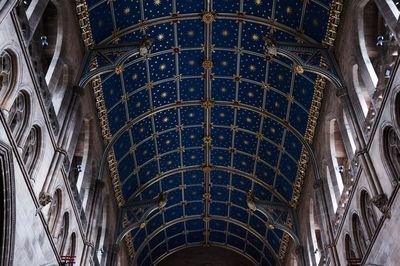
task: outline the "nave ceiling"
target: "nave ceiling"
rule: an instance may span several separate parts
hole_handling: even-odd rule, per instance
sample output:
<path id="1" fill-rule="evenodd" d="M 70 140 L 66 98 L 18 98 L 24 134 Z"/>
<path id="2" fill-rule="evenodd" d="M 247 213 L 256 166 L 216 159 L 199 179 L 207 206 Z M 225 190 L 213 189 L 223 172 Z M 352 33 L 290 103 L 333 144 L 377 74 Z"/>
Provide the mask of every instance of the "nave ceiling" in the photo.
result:
<path id="1" fill-rule="evenodd" d="M 265 45 L 283 44 L 292 47 L 301 47 L 293 53 L 305 62 L 319 66 L 321 57 L 302 47 L 325 45 L 330 13 L 331 0 L 189 0 L 86 0 L 91 29 L 84 36 L 89 47 L 109 47 L 92 56 L 88 69 L 100 69 L 116 62 L 121 63 L 114 69 L 98 76 L 96 94 L 104 138 L 107 142 L 117 135 L 109 160 L 118 202 L 156 198 L 161 191 L 168 193 L 168 204 L 161 210 L 151 214 L 146 225 L 131 232 L 131 248 L 139 266 L 156 264 L 172 252 L 190 246 L 222 246 L 241 253 L 256 265 L 277 265 L 285 253 L 288 236 L 268 223 L 262 213 L 249 211 L 246 201 L 248 191 L 252 191 L 256 198 L 295 207 L 299 196 L 307 158 L 300 137 L 311 143 L 323 82 L 316 74 L 305 71 L 286 56 L 269 54 Z M 145 56 L 135 53 L 129 53 L 133 43 L 152 39 L 151 52 Z M 287 213 L 276 209 L 270 209 L 273 218 L 292 224 Z M 124 62 L 117 60 L 125 55 Z"/>

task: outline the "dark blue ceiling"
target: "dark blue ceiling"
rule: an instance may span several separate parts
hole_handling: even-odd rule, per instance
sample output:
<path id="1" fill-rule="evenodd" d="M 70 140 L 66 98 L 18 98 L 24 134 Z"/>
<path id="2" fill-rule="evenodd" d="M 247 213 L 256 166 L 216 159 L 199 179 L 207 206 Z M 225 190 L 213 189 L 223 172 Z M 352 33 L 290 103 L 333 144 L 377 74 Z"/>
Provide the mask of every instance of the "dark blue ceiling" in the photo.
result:
<path id="1" fill-rule="evenodd" d="M 291 42 L 322 43 L 327 26 L 330 0 L 211 0 L 207 1 L 193 0 L 87 0 L 93 39 L 96 44 L 127 43 L 140 40 L 147 34 L 154 39 L 154 46 L 148 59 L 136 55 L 127 61 L 122 72 L 102 75 L 102 84 L 110 131 L 113 135 L 130 120 L 139 120 L 120 137 L 113 147 L 118 165 L 119 174 L 124 200 L 155 198 L 160 191 L 168 191 L 168 205 L 161 211 L 151 216 L 146 227 L 132 232 L 138 265 L 152 265 L 173 251 L 188 246 L 206 244 L 228 247 L 245 255 L 257 265 L 276 265 L 283 235 L 281 231 L 267 229 L 264 216 L 247 211 L 246 192 L 252 190 L 257 198 L 289 203 L 293 195 L 293 184 L 296 179 L 302 144 L 288 128 L 288 124 L 304 136 L 314 92 L 315 74 L 295 74 L 292 61 L 276 55 L 271 61 L 266 60 L 263 37 L 268 34 L 279 42 Z M 204 10 L 215 11 L 215 20 L 210 24 L 203 24 L 201 14 Z M 204 59 L 212 59 L 213 67 L 209 70 L 202 67 Z M 106 59 L 98 58 L 99 67 L 106 63 Z M 211 166 L 212 172 L 205 171 L 205 166 Z M 162 108 L 178 104 L 178 108 Z"/>

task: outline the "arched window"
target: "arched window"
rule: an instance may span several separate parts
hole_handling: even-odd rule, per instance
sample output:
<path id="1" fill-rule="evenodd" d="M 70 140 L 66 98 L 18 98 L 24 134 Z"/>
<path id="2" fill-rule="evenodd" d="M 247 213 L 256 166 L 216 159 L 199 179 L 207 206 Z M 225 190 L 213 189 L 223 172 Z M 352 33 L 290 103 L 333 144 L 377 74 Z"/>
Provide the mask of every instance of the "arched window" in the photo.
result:
<path id="1" fill-rule="evenodd" d="M 76 236 L 75 232 L 73 232 L 70 237 L 69 246 L 68 251 L 67 249 L 66 255 L 73 256 L 75 255 L 76 245 Z"/>
<path id="2" fill-rule="evenodd" d="M 351 238 L 347 233 L 345 236 L 345 249 L 346 259 L 349 260 L 356 259 L 356 254 L 354 249 L 353 246 Z"/>
<path id="3" fill-rule="evenodd" d="M 323 248 L 320 230 L 319 222 L 316 215 L 316 211 L 314 202 L 311 198 L 310 203 L 310 207 L 309 218 L 310 224 L 311 242 L 312 242 L 310 246 L 314 263 L 314 265 L 319 265 L 319 263 L 322 257 L 323 253 Z"/>
<path id="4" fill-rule="evenodd" d="M 345 147 L 341 133 L 336 119 L 332 119 L 330 122 L 330 146 L 332 161 L 335 172 L 335 178 L 334 180 L 338 188 L 339 194 L 340 195 L 342 194 L 344 187 L 349 178 L 349 173 L 350 165 L 347 156 Z"/>
<path id="5" fill-rule="evenodd" d="M 8 123 L 14 137 L 17 139 L 19 138 L 22 131 L 26 125 L 27 124 L 28 116 L 28 109 L 29 111 L 28 104 L 28 96 L 23 92 L 19 92 L 13 104 L 10 109 L 8 117 Z"/>
<path id="6" fill-rule="evenodd" d="M 31 173 L 33 168 L 34 168 L 39 155 L 41 143 L 40 135 L 40 131 L 38 127 L 37 126 L 33 126 L 30 132 L 23 148 L 23 160 L 25 164 L 26 168 L 29 173 Z"/>
<path id="7" fill-rule="evenodd" d="M 357 249 L 357 253 L 358 253 L 360 258 L 362 258 L 366 252 L 368 246 L 367 241 L 364 234 L 359 218 L 357 214 L 353 214 L 352 219 L 352 226 L 353 234 L 355 241 Z"/>
<path id="8" fill-rule="evenodd" d="M 101 265 L 105 265 L 106 261 L 106 243 L 105 239 L 106 239 L 107 218 L 107 214 L 106 207 L 103 207 L 99 216 L 99 224 L 97 228 L 97 232 L 95 246 L 95 250 L 97 259 L 100 264 Z"/>
<path id="9" fill-rule="evenodd" d="M 367 117 L 368 111 L 371 105 L 371 100 L 370 95 L 365 85 L 363 84 L 361 75 L 360 74 L 359 67 L 356 63 L 353 67 L 352 71 L 353 77 L 353 85 L 363 112 L 364 118 Z"/>
<path id="10" fill-rule="evenodd" d="M 366 227 L 369 238 L 373 238 L 371 237 L 373 236 L 378 223 L 375 211 L 373 206 L 369 195 L 367 191 L 363 190 L 361 194 L 361 207 L 363 220 Z"/>
<path id="11" fill-rule="evenodd" d="M 400 140 L 395 131 L 393 127 L 389 126 L 384 129 L 383 136 L 383 148 L 384 156 L 386 160 L 388 167 L 390 171 L 390 177 L 393 185 L 397 184 L 399 180 L 400 170 Z"/>
<path id="12" fill-rule="evenodd" d="M 16 72 L 17 65 L 16 67 L 15 57 L 11 52 L 7 51 L 2 51 L 0 54 L 0 93 L 7 91 L 12 87 L 15 85 L 16 76 L 17 70 Z"/>
<path id="13" fill-rule="evenodd" d="M 349 141 L 352 153 L 354 156 L 356 149 L 356 145 L 354 140 L 352 131 L 350 126 L 349 121 L 345 112 L 343 110 L 343 118 L 345 129 L 346 129 L 347 137 Z"/>
<path id="14" fill-rule="evenodd" d="M 47 222 L 50 232 L 54 237 L 58 220 L 59 220 L 62 204 L 62 193 L 60 189 L 57 189 L 53 196 L 49 210 L 48 215 Z"/>
<path id="15" fill-rule="evenodd" d="M 65 247 L 67 240 L 69 232 L 69 214 L 70 213 L 66 212 L 63 217 L 62 223 L 57 236 L 57 242 L 59 249 L 59 251 L 60 255 L 64 255 Z"/>
<path id="16" fill-rule="evenodd" d="M 338 203 L 337 196 L 335 195 L 339 194 L 339 191 L 336 191 L 328 166 L 326 166 L 326 175 L 329 192 L 333 209 L 334 214 L 335 213 L 338 207 Z"/>

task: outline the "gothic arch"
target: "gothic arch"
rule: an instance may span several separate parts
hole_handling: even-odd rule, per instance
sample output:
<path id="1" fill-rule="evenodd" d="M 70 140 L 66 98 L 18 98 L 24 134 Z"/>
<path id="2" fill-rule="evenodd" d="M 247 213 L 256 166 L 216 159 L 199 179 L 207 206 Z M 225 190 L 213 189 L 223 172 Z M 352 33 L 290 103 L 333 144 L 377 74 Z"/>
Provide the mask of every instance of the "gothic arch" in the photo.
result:
<path id="1" fill-rule="evenodd" d="M 35 168 L 39 158 L 42 141 L 41 138 L 41 133 L 40 128 L 36 125 L 34 125 L 31 129 L 27 138 L 24 145 L 22 152 L 22 157 L 27 171 L 31 176 L 32 180 L 33 178 L 32 173 L 34 168 Z"/>
<path id="2" fill-rule="evenodd" d="M 341 195 L 343 191 L 345 185 L 348 180 L 346 180 L 347 176 L 346 173 L 349 168 L 349 162 L 346 151 L 341 132 L 338 123 L 337 119 L 331 119 L 329 125 L 329 140 L 331 156 L 333 166 L 335 175 L 334 178 L 337 184 L 339 192 L 339 195 Z"/>
<path id="3" fill-rule="evenodd" d="M 69 246 L 67 251 L 65 255 L 74 256 L 75 256 L 76 248 L 76 234 L 77 233 L 73 232 L 70 237 L 69 242 Z"/>
<path id="4" fill-rule="evenodd" d="M 54 236 L 56 231 L 56 229 L 60 216 L 62 205 L 62 193 L 61 189 L 58 188 L 53 195 L 48 214 L 47 221 L 48 227 L 52 236 Z"/>
<path id="5" fill-rule="evenodd" d="M 345 251 L 346 259 L 348 260 L 355 259 L 356 257 L 356 253 L 353 246 L 352 240 L 349 234 L 347 232 L 345 235 Z"/>
<path id="6" fill-rule="evenodd" d="M 60 255 L 64 255 L 64 253 L 68 237 L 69 233 L 69 222 L 70 224 L 69 217 L 69 213 L 67 212 L 65 212 L 63 216 L 61 227 L 59 229 L 57 237 L 57 242 L 59 249 L 59 253 Z"/>
<path id="7" fill-rule="evenodd" d="M 17 57 L 14 52 L 9 49 L 6 49 L 0 52 L 0 95 L 4 100 L 9 93 L 14 88 L 15 88 L 17 81 L 18 70 Z"/>
<path id="8" fill-rule="evenodd" d="M 8 124 L 14 138 L 18 144 L 19 144 L 28 124 L 31 110 L 29 94 L 26 91 L 22 90 L 18 92 L 18 93 L 8 113 Z"/>
<path id="9" fill-rule="evenodd" d="M 378 222 L 375 211 L 368 192 L 366 190 L 362 190 L 361 193 L 360 200 L 361 212 L 368 236 L 370 240 L 373 236 L 375 232 Z"/>
<path id="10" fill-rule="evenodd" d="M 389 177 L 392 184 L 394 186 L 398 185 L 400 174 L 400 140 L 395 130 L 391 125 L 387 125 L 383 130 L 382 139 L 382 152 L 384 156 L 385 160 L 384 161 L 387 169 L 389 173 Z"/>
<path id="11" fill-rule="evenodd" d="M 315 203 L 313 199 L 311 197 L 310 202 L 309 216 L 310 228 L 310 232 L 311 242 L 310 249 L 311 247 L 310 253 L 313 263 L 313 265 L 319 265 L 320 261 L 321 260 L 323 255 L 323 251 L 321 235 L 321 230 L 319 222 L 317 216 L 317 211 Z"/>
<path id="12" fill-rule="evenodd" d="M 371 98 L 369 93 L 366 87 L 363 83 L 360 71 L 358 64 L 354 64 L 352 69 L 353 85 L 355 89 L 355 92 L 359 101 L 360 106 L 363 113 L 364 118 L 367 117 L 368 111 L 371 105 Z"/>
<path id="13" fill-rule="evenodd" d="M 1 214 L 2 218 L 0 220 L 0 265 L 12 265 L 14 253 L 15 210 L 15 189 L 14 172 L 12 160 L 12 155 L 11 148 L 1 142 L 0 143 L 0 194 Z"/>
<path id="14" fill-rule="evenodd" d="M 351 220 L 353 236 L 355 241 L 357 252 L 357 253 L 361 259 L 365 254 L 367 250 L 368 246 L 368 245 L 359 217 L 357 213 L 353 213 Z"/>

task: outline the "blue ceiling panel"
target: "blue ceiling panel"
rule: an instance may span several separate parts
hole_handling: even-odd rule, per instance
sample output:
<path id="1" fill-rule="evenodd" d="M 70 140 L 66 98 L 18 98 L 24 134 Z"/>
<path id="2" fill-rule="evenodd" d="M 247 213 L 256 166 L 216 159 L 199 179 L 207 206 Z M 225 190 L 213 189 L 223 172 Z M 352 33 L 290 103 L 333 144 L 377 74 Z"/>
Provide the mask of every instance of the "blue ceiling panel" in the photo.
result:
<path id="1" fill-rule="evenodd" d="M 184 173 L 184 183 L 189 184 L 201 184 L 204 180 L 204 175 L 202 171 L 189 171 Z"/>
<path id="2" fill-rule="evenodd" d="M 264 18 L 269 17 L 271 17 L 272 13 L 272 7 L 273 5 L 271 1 L 244 1 L 244 6 L 243 11 L 253 16 L 264 17 Z"/>
<path id="3" fill-rule="evenodd" d="M 240 251 L 257 265 L 276 265 L 283 235 L 281 230 L 267 230 L 266 225 L 267 219 L 258 212 L 250 213 L 246 201 L 250 189 L 258 199 L 282 203 L 289 203 L 294 196 L 293 185 L 298 174 L 298 162 L 302 156 L 303 145 L 294 132 L 305 135 L 313 98 L 316 75 L 311 73 L 293 74 L 296 63 L 280 55 L 268 58 L 265 43 L 267 36 L 278 42 L 296 45 L 322 43 L 328 24 L 330 0 L 157 0 L 101 1 L 87 0 L 91 31 L 95 45 L 107 47 L 106 52 L 98 52 L 94 55 L 99 67 L 108 66 L 133 49 L 147 36 L 153 40 L 151 51 L 147 56 L 136 53 L 120 64 L 122 69 L 111 66 L 111 71 L 100 74 L 110 135 L 118 139 L 113 145 L 122 195 L 125 200 L 134 198 L 139 200 L 156 198 L 161 191 L 168 192 L 168 204 L 149 216 L 146 227 L 131 232 L 137 265 L 153 265 L 174 249 L 192 245 L 217 244 Z M 303 60 L 308 60 L 311 53 L 295 53 Z M 116 135 L 129 122 L 130 128 Z M 320 57 L 316 56 L 312 63 L 319 64 Z M 272 214 L 277 217 L 281 213 L 274 209 Z"/>
<path id="4" fill-rule="evenodd" d="M 240 1 L 222 0 L 215 0 L 217 1 L 213 1 L 213 10 L 214 10 L 218 13 L 235 13 L 240 10 Z"/>
<path id="5" fill-rule="evenodd" d="M 177 223 L 173 224 L 175 225 L 170 226 L 165 230 L 168 237 L 172 237 L 173 236 L 181 233 L 185 231 L 185 227 L 184 222 L 181 222 Z"/>
<path id="6" fill-rule="evenodd" d="M 120 29 L 123 29 L 128 27 L 133 24 L 136 24 L 141 18 L 141 12 L 139 8 L 132 8 L 133 3 L 134 6 L 139 6 L 139 0 L 131 0 L 132 3 L 131 3 L 127 4 L 126 1 L 114 1 L 113 4 L 114 12 L 119 15 L 116 18 L 116 27 Z"/>
<path id="7" fill-rule="evenodd" d="M 229 184 L 230 182 L 230 175 L 228 172 L 222 171 L 213 171 L 211 174 L 211 183 L 217 185 L 223 185 L 225 186 Z"/>
<path id="8" fill-rule="evenodd" d="M 200 74 L 198 73 L 202 73 L 203 69 L 202 67 L 201 67 L 204 55 L 203 54 L 200 50 L 195 50 L 193 51 L 182 51 L 179 55 L 179 73 L 183 76 L 195 76 Z"/>
<path id="9" fill-rule="evenodd" d="M 189 20 L 185 20 L 180 22 L 177 26 L 178 44 L 181 48 L 195 48 L 193 47 L 199 48 L 204 42 L 204 27 L 196 21 Z"/>
<path id="10" fill-rule="evenodd" d="M 182 184 L 181 179 L 181 174 L 179 173 L 180 174 L 176 174 L 165 177 L 162 181 L 162 189 L 163 191 L 167 191 L 171 189 L 175 188 Z"/>
<path id="11" fill-rule="evenodd" d="M 216 78 L 216 79 L 212 81 L 212 95 L 215 100 L 224 101 L 232 101 L 236 99 L 236 85 L 232 80 L 228 79 L 222 79 Z"/>
<path id="12" fill-rule="evenodd" d="M 177 0 L 176 3 L 177 7 L 177 11 L 181 13 L 200 13 L 203 9 L 204 11 L 204 5 L 203 1 L 193 0 Z"/>
<path id="13" fill-rule="evenodd" d="M 180 82 L 180 99 L 183 101 L 197 100 L 203 96 L 203 86 L 204 82 L 202 79 L 198 78 L 188 78 L 186 79 L 182 79 Z"/>
<path id="14" fill-rule="evenodd" d="M 167 16 L 171 13 L 173 12 L 172 5 L 172 0 L 155 0 L 153 1 L 143 1 L 144 7 L 144 17 L 148 19 L 150 19 Z"/>
<path id="15" fill-rule="evenodd" d="M 185 205 L 185 214 L 189 216 L 197 215 L 201 215 L 204 211 L 204 204 L 201 202 L 190 202 L 186 204 Z M 191 228 L 193 227 L 189 227 L 187 228 Z"/>
<path id="16" fill-rule="evenodd" d="M 213 26 L 213 34 L 214 44 L 216 48 L 233 48 L 238 45 L 238 22 L 231 20 L 217 20 Z"/>
<path id="17" fill-rule="evenodd" d="M 214 52 L 213 57 L 213 61 L 218 62 L 213 67 L 213 71 L 216 77 L 225 77 L 229 78 L 233 77 L 236 73 L 236 68 L 237 56 L 234 52 L 220 51 L 218 51 L 218 50 Z"/>

